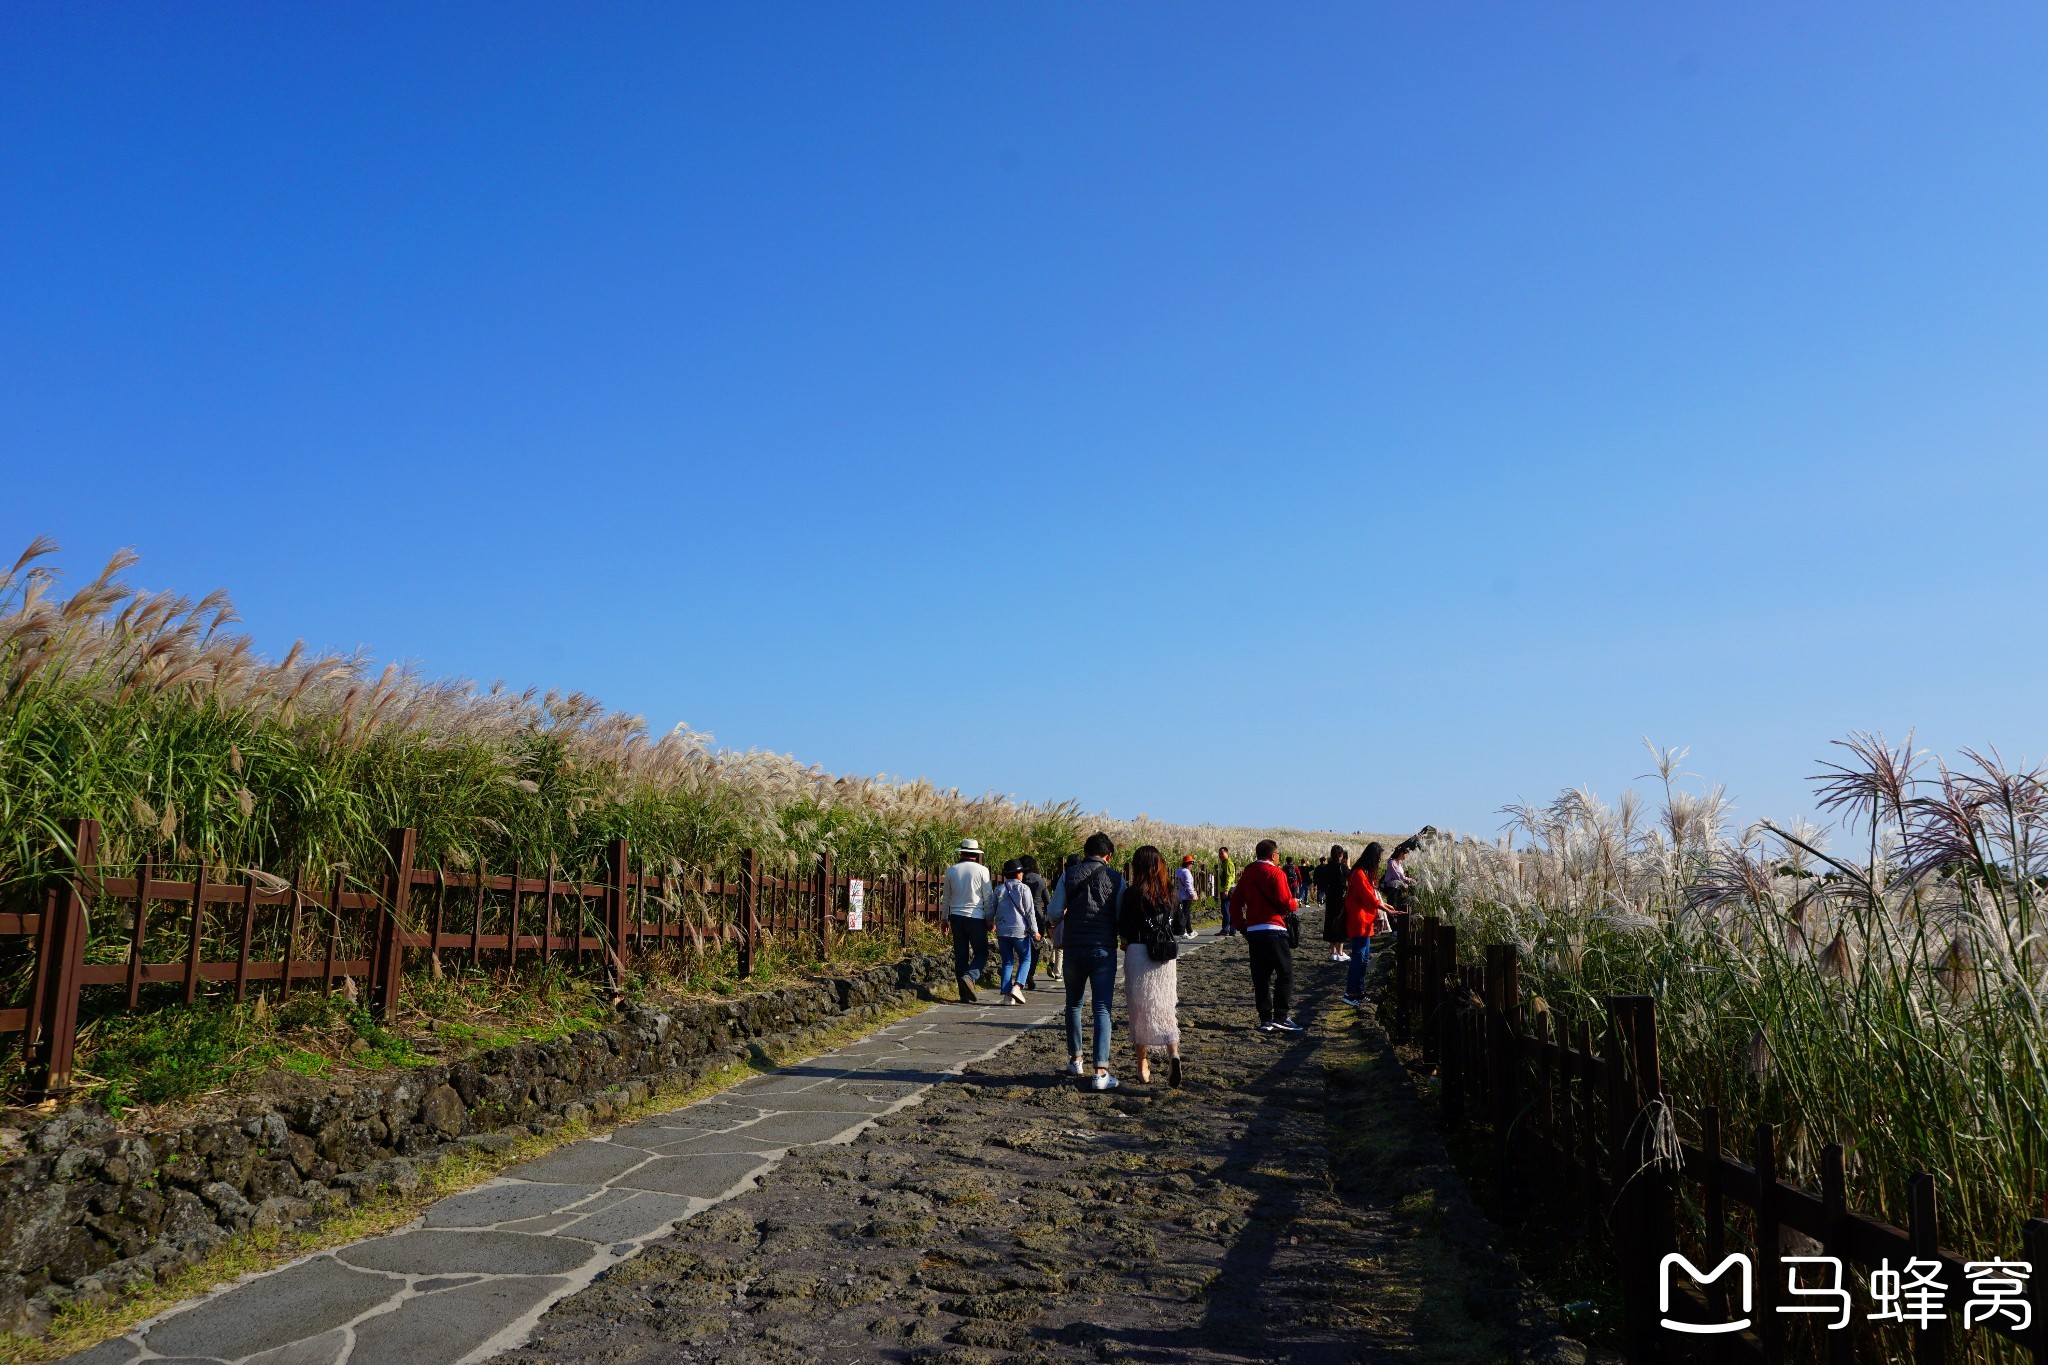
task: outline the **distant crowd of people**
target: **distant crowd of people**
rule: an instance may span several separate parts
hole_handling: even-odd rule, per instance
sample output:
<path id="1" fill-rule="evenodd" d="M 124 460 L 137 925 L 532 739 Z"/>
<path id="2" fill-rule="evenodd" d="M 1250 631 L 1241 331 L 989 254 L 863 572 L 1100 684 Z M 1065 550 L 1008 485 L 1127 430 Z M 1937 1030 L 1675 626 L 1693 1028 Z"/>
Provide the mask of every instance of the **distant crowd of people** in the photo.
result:
<path id="1" fill-rule="evenodd" d="M 1412 885 L 1403 864 L 1432 830 L 1426 828 L 1387 854 L 1379 842 L 1369 842 L 1354 864 L 1341 844 L 1317 862 L 1276 861 L 1277 842 L 1263 839 L 1240 874 L 1228 847 L 1220 847 L 1214 871 L 1185 854 L 1172 869 L 1158 848 L 1145 844 L 1118 870 L 1114 843 L 1105 833 L 1093 833 L 1049 881 L 1029 854 L 991 870 L 976 839 L 965 839 L 945 877 L 945 899 L 960 1001 L 974 1004 L 993 964 L 999 1004 L 1025 1005 L 1041 971 L 1063 987 L 1070 1073 L 1105 1091 L 1120 1084 L 1111 1072 L 1112 1000 L 1120 967 L 1125 979 L 1128 1023 L 1141 1081 L 1151 1081 L 1153 1054 L 1165 1052 L 1169 1084 L 1180 1085 L 1184 1076 L 1177 1016 L 1179 944 L 1194 937 L 1195 905 L 1213 897 L 1221 909 L 1220 937 L 1242 935 L 1247 945 L 1253 1000 L 1261 1033 L 1298 1034 L 1305 1030 L 1293 1016 L 1294 952 L 1301 938 L 1299 915 L 1312 893 L 1323 903 L 1323 935 L 1333 963 L 1347 964 L 1344 1005 L 1361 1006 L 1373 941 L 1408 911 Z M 1092 1053 L 1083 1050 L 1084 1024 L 1092 1008 Z"/>

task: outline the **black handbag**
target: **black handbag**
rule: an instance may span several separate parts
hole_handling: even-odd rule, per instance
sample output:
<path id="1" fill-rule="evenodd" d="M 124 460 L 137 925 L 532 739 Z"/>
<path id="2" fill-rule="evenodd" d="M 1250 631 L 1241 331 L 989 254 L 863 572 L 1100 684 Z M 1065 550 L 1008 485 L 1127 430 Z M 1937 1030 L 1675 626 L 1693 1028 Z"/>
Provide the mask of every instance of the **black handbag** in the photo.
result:
<path id="1" fill-rule="evenodd" d="M 1174 931 L 1176 916 L 1174 906 L 1169 902 L 1163 906 L 1155 908 L 1144 920 L 1144 942 L 1149 958 L 1156 962 L 1172 961 L 1178 957 L 1178 938 Z"/>
<path id="2" fill-rule="evenodd" d="M 1284 916 L 1284 922 L 1286 927 L 1290 949 L 1298 947 L 1300 940 L 1300 926 L 1298 914 L 1290 912 Z"/>

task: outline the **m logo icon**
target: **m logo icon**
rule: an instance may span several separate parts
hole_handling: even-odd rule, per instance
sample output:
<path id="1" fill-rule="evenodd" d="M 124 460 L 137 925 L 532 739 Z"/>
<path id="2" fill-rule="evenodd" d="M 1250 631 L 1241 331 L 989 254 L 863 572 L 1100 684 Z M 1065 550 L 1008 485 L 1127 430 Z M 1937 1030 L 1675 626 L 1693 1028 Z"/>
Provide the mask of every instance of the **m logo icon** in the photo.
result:
<path id="1" fill-rule="evenodd" d="M 1664 1255 L 1660 1264 L 1659 1307 L 1662 1314 L 1661 1325 L 1668 1330 L 1690 1334 L 1722 1334 L 1740 1332 L 1750 1327 L 1753 1289 L 1752 1266 L 1748 1257 L 1740 1253 L 1730 1254 L 1710 1272 L 1702 1270 L 1677 1252 Z M 1743 1316 L 1736 1320 L 1723 1323 L 1700 1323 L 1677 1320 L 1670 1317 L 1674 1270 L 1681 1267 L 1696 1285 L 1704 1285 L 1718 1279 L 1732 1268 L 1739 1268 L 1739 1311 Z"/>

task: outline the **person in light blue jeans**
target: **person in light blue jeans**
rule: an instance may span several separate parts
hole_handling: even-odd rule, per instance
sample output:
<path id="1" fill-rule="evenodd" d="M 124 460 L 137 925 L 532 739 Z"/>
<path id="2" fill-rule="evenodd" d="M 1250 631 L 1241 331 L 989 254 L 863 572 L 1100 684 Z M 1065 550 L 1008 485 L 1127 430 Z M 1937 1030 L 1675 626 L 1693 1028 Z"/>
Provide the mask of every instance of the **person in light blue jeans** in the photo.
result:
<path id="1" fill-rule="evenodd" d="M 1380 890 L 1382 846 L 1376 841 L 1368 844 L 1351 874 L 1343 902 L 1343 928 L 1350 957 L 1343 1003 L 1355 1007 L 1365 1005 L 1364 986 L 1371 953 L 1372 939 L 1388 916 Z"/>
<path id="2" fill-rule="evenodd" d="M 1003 865 L 1004 880 L 996 887 L 993 899 L 993 920 L 1000 956 L 1000 991 L 1002 1004 L 1021 1005 L 1027 1003 L 1021 983 L 1028 978 L 1034 942 L 1038 938 L 1035 907 L 1030 888 L 1023 878 L 1023 864 L 1014 860 Z"/>
<path id="3" fill-rule="evenodd" d="M 1095 1089 L 1113 1089 L 1118 1083 L 1109 1073 L 1109 1058 L 1113 1024 L 1112 1007 L 1120 955 L 1117 949 L 1103 944 L 1067 948 L 1065 978 L 1067 1002 L 1065 1016 L 1072 1074 L 1083 1074 L 1083 993 L 1092 994 Z"/>
<path id="4" fill-rule="evenodd" d="M 1107 835 L 1097 831 L 1086 840 L 1083 860 L 1066 868 L 1051 891 L 1049 917 L 1063 928 L 1066 994 L 1066 1020 L 1072 1075 L 1085 1076 L 1082 1046 L 1083 994 L 1092 995 L 1094 1022 L 1094 1075 L 1091 1087 L 1099 1091 L 1116 1088 L 1118 1082 L 1109 1072 L 1113 996 L 1118 966 L 1118 917 L 1125 892 L 1124 877 L 1108 864 L 1115 846 Z"/>

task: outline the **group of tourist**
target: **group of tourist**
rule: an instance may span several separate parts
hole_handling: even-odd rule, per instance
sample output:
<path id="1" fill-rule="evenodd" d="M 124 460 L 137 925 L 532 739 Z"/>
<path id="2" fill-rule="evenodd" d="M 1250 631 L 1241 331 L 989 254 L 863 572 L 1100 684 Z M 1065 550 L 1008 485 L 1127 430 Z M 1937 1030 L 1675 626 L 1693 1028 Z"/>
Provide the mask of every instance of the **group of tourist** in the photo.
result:
<path id="1" fill-rule="evenodd" d="M 1025 1005 L 1042 962 L 1049 979 L 1063 983 L 1070 1074 L 1089 1078 L 1091 1066 L 1083 1047 L 1084 1019 L 1092 1006 L 1092 1084 L 1097 1091 L 1118 1086 L 1109 1066 L 1113 994 L 1120 966 L 1125 979 L 1127 1013 L 1140 1081 L 1150 1082 L 1153 1053 L 1165 1051 L 1169 1085 L 1179 1086 L 1184 1076 L 1177 1016 L 1178 943 L 1193 936 L 1193 906 L 1211 887 L 1224 910 L 1219 935 L 1242 935 L 1247 942 L 1254 1001 L 1261 1033 L 1298 1034 L 1305 1030 L 1292 1016 L 1293 950 L 1301 937 L 1298 916 L 1312 885 L 1324 905 L 1324 934 L 1333 962 L 1347 963 L 1345 1005 L 1362 1006 L 1373 937 L 1391 929 L 1391 913 L 1406 911 L 1411 884 L 1402 864 L 1424 836 L 1404 840 L 1388 858 L 1379 842 L 1369 842 L 1354 865 L 1341 844 L 1311 869 L 1292 858 L 1276 863 L 1277 842 L 1260 840 L 1252 863 L 1236 876 L 1229 849 L 1219 848 L 1216 872 L 1196 868 L 1188 855 L 1172 870 L 1158 848 L 1144 845 L 1131 857 L 1127 876 L 1113 865 L 1114 841 L 1098 831 L 1048 884 L 1028 854 L 990 871 L 977 839 L 964 839 L 945 878 L 945 899 L 960 1001 L 973 1004 L 990 964 L 990 932 L 995 935 L 1000 1004 Z"/>

